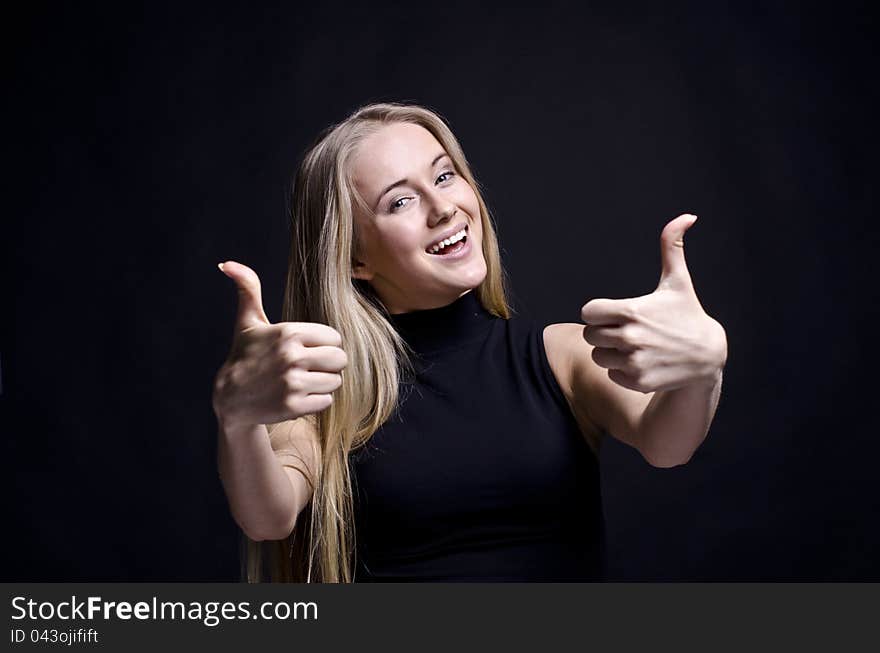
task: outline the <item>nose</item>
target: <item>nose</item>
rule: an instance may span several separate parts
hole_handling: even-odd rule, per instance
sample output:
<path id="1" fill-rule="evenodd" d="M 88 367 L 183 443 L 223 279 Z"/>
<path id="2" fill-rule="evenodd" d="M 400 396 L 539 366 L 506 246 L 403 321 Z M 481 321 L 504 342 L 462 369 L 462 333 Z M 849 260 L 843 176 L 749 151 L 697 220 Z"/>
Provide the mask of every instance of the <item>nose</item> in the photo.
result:
<path id="1" fill-rule="evenodd" d="M 431 209 L 429 213 L 429 217 L 430 225 L 433 226 L 439 222 L 451 219 L 457 213 L 457 207 L 447 199 L 437 193 L 433 193 L 431 199 Z"/>

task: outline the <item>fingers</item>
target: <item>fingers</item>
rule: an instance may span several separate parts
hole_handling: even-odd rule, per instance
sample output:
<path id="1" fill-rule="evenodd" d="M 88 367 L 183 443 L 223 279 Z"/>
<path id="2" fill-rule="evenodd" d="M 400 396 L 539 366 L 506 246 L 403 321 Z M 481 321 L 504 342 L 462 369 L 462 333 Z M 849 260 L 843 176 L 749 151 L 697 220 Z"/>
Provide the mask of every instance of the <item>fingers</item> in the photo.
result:
<path id="1" fill-rule="evenodd" d="M 295 369 L 288 372 L 286 377 L 287 385 L 290 391 L 301 392 L 309 395 L 314 394 L 326 394 L 331 393 L 338 389 L 342 383 L 342 378 L 340 374 L 324 372 L 300 370 Z"/>
<path id="2" fill-rule="evenodd" d="M 261 285 L 258 275 L 249 267 L 233 261 L 228 261 L 218 265 L 221 271 L 235 282 L 239 296 L 238 310 L 236 320 L 236 331 L 242 331 L 260 325 L 268 325 L 269 321 L 263 309 L 261 293 Z"/>
<path id="3" fill-rule="evenodd" d="M 277 326 L 281 329 L 277 345 L 282 361 L 287 366 L 316 371 L 339 372 L 348 365 L 348 356 L 341 346 L 341 335 L 329 326 L 315 323 L 285 323 Z"/>
<path id="4" fill-rule="evenodd" d="M 291 418 L 297 418 L 303 415 L 318 413 L 326 409 L 334 402 L 331 394 L 311 394 L 300 397 L 296 399 L 296 409 Z"/>
<path id="5" fill-rule="evenodd" d="M 218 266 L 236 285 L 239 295 L 233 345 L 229 357 L 218 375 L 215 409 L 229 423 L 268 424 L 297 418 L 303 415 L 321 412 L 332 404 L 334 392 L 342 386 L 341 372 L 348 364 L 347 355 L 342 348 L 342 335 L 329 325 L 309 322 L 284 322 L 271 325 L 263 309 L 260 279 L 254 270 L 234 261 L 226 261 Z"/>
<path id="6" fill-rule="evenodd" d="M 342 347 L 342 338 L 338 331 L 327 325 L 318 323 L 306 322 L 285 322 L 278 325 L 283 339 L 293 342 L 297 342 L 307 347 L 334 346 L 332 347 Z"/>
<path id="7" fill-rule="evenodd" d="M 632 305 L 629 300 L 617 300 L 601 298 L 591 300 L 584 305 L 581 310 L 581 318 L 583 322 L 593 325 L 608 325 L 621 324 L 632 319 Z"/>
<path id="8" fill-rule="evenodd" d="M 306 347 L 301 350 L 296 365 L 311 371 L 338 372 L 342 371 L 348 364 L 348 358 L 346 353 L 340 348 L 333 346 L 317 346 L 313 347 Z"/>
<path id="9" fill-rule="evenodd" d="M 589 343 L 597 347 L 607 348 L 611 348 L 623 351 L 631 351 L 636 347 L 628 340 L 622 327 L 616 326 L 602 326 L 586 325 L 583 330 L 583 337 Z"/>
<path id="10" fill-rule="evenodd" d="M 606 369 L 614 369 L 629 372 L 631 371 L 631 361 L 627 352 L 623 352 L 615 349 L 609 348 L 596 347 L 592 351 L 591 355 L 594 362 L 599 366 Z"/>

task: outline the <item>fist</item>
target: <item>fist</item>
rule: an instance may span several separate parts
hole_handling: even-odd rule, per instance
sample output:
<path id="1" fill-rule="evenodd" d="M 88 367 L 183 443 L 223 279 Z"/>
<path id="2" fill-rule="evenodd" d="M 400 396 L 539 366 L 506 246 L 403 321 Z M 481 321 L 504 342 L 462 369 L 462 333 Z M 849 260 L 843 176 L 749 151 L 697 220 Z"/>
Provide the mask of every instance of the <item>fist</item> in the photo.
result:
<path id="1" fill-rule="evenodd" d="M 341 372 L 348 364 L 339 332 L 327 325 L 307 322 L 286 322 L 271 324 L 263 311 L 259 276 L 249 267 L 230 261 L 220 265 L 221 270 L 236 283 L 239 296 L 238 309 L 230 354 L 215 378 L 212 401 L 216 417 L 226 428 L 276 423 L 319 412 L 330 406 L 333 400 L 332 393 L 342 385 Z"/>
<path id="2" fill-rule="evenodd" d="M 698 219 L 693 214 L 684 214 L 668 222 L 661 233 L 661 277 L 654 292 L 639 297 L 622 299 L 593 299 L 582 307 L 581 316 L 585 324 L 584 339 L 593 345 L 592 358 L 598 366 L 606 369 L 609 379 L 622 387 L 642 393 L 671 390 L 695 384 L 714 386 L 727 359 L 727 342 L 725 329 L 718 322 L 706 314 L 697 296 L 684 254 L 684 234 Z"/>

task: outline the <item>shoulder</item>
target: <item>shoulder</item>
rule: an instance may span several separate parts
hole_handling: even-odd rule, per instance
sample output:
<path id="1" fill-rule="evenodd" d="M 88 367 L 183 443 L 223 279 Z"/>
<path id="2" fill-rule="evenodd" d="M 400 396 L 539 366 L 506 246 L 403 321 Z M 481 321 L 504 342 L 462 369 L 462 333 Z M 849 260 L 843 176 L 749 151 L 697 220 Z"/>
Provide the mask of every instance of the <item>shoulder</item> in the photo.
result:
<path id="1" fill-rule="evenodd" d="M 575 323 L 555 323 L 544 326 L 542 335 L 547 359 L 566 400 L 584 435 L 591 447 L 597 452 L 603 431 L 591 414 L 591 409 L 582 401 L 578 401 L 578 397 L 584 397 L 584 392 L 578 393 L 578 385 L 582 383 L 583 367 L 587 368 L 586 373 L 591 374 L 589 362 L 585 365 L 578 363 L 585 360 L 592 363 L 591 353 L 593 346 L 583 338 L 584 325 Z"/>
<path id="2" fill-rule="evenodd" d="M 561 385 L 570 385 L 571 376 L 575 352 L 581 349 L 587 351 L 592 347 L 583 337 L 583 326 L 575 323 L 556 323 L 547 325 L 543 329 L 543 339 L 548 359 Z"/>

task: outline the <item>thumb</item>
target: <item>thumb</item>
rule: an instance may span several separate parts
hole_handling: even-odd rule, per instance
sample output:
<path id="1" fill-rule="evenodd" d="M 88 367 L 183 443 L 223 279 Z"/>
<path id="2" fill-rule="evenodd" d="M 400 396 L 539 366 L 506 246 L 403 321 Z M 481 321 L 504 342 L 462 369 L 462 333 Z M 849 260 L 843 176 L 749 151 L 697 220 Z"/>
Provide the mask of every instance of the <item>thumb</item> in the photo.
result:
<path id="1" fill-rule="evenodd" d="M 258 275 L 251 268 L 233 261 L 228 261 L 218 264 L 220 270 L 235 282 L 238 290 L 239 298 L 238 312 L 236 319 L 236 331 L 240 332 L 255 326 L 270 324 L 263 309 L 261 294 L 261 285 Z"/>
<path id="2" fill-rule="evenodd" d="M 661 234 L 661 253 L 662 271 L 658 288 L 681 288 L 691 286 L 691 281 L 685 258 L 684 247 L 684 233 L 697 221 L 697 216 L 690 214 L 683 214 L 669 222 L 664 228 Z"/>

